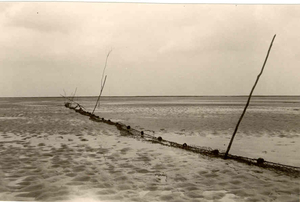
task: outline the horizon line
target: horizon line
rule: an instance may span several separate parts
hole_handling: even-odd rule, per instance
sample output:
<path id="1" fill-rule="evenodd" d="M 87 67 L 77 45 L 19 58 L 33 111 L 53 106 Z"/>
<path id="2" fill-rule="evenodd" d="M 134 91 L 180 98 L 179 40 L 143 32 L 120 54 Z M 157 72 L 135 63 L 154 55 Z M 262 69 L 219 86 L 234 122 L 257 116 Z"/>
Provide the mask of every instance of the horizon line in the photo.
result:
<path id="1" fill-rule="evenodd" d="M 101 97 L 249 97 L 249 95 L 108 95 L 104 96 Z M 59 97 L 64 98 L 61 96 L 6 96 L 2 97 L 2 95 L 0 98 L 61 98 Z M 252 97 L 299 97 L 300 95 L 252 95 Z M 82 95 L 78 96 L 75 96 L 75 98 L 78 97 L 98 97 L 98 95 Z M 74 96 L 64 96 L 69 98 Z"/>

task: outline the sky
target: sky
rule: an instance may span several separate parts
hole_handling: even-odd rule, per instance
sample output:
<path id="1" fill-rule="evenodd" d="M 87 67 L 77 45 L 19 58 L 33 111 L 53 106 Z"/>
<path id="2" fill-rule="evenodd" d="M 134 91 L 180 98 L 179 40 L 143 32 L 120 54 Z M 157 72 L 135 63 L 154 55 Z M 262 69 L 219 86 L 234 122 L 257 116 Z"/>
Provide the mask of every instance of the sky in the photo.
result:
<path id="1" fill-rule="evenodd" d="M 107 62 L 105 73 L 107 79 L 103 94 L 105 96 L 163 96 L 182 95 L 193 96 L 216 95 L 248 95 L 260 71 L 273 36 L 276 36 L 267 64 L 253 95 L 300 95 L 300 5 L 254 5 L 178 4 L 96 3 L 63 2 L 0 2 L 0 97 L 60 96 L 65 91 L 68 96 L 77 89 L 77 96 L 95 96 L 99 94 L 103 69 L 108 52 L 112 50 Z"/>

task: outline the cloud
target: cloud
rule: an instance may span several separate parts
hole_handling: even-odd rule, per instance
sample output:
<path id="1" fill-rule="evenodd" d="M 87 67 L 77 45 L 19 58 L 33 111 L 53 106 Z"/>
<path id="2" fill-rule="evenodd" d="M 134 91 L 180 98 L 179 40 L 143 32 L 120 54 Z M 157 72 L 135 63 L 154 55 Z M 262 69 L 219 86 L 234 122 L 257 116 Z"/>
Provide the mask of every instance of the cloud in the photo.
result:
<path id="1" fill-rule="evenodd" d="M 97 85 L 98 79 L 101 75 L 107 52 L 113 48 L 109 61 L 107 70 L 108 78 L 107 89 L 104 93 L 110 95 L 127 95 L 164 94 L 248 94 L 248 86 L 251 86 L 261 66 L 273 34 L 277 35 L 268 65 L 270 66 L 264 77 L 268 83 L 272 78 L 288 86 L 299 83 L 297 76 L 299 61 L 298 57 L 300 50 L 298 46 L 300 25 L 298 21 L 299 6 L 290 7 L 286 6 L 269 6 L 257 5 L 253 6 L 217 5 L 188 5 L 180 4 L 174 5 L 152 4 L 76 3 L 16 3 L 0 4 L 0 37 L 0 59 L 2 63 L 0 76 L 3 83 L 13 86 L 20 86 L 25 94 L 37 93 L 32 88 L 42 90 L 42 86 L 53 86 L 44 93 L 61 92 L 60 85 L 67 90 L 78 87 L 78 93 L 82 88 L 86 94 L 97 94 L 99 90 Z M 267 94 L 274 92 L 275 94 L 300 92 L 295 88 L 290 88 L 285 91 L 276 83 L 269 93 L 266 88 L 260 91 Z M 22 85 L 21 81 L 28 80 L 27 85 Z M 282 74 L 282 68 L 287 69 Z M 277 89 L 282 93 L 276 93 Z"/>
<path id="2" fill-rule="evenodd" d="M 42 32 L 46 33 L 53 32 L 69 33 L 76 28 L 80 20 L 68 12 L 69 6 L 63 3 L 59 4 L 54 4 L 48 3 L 46 7 L 44 3 L 18 3 L 13 5 L 5 10 L 6 26 L 20 27 L 33 30 L 38 32 Z"/>

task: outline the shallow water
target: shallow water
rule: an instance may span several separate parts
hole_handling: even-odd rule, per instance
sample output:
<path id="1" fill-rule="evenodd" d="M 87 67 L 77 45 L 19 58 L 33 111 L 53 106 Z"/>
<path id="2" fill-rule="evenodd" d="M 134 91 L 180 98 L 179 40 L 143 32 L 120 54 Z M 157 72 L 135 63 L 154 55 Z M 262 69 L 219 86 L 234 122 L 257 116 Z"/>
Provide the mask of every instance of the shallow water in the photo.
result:
<path id="1" fill-rule="evenodd" d="M 101 107 L 96 110 L 96 113 L 103 117 L 107 118 L 118 119 L 128 124 L 142 128 L 155 131 L 164 130 L 180 133 L 184 131 L 186 135 L 195 133 L 204 134 L 215 134 L 220 135 L 227 134 L 231 134 L 243 110 L 247 97 L 132 97 L 126 98 L 122 97 L 120 98 L 102 98 Z M 258 135 L 262 133 L 272 136 L 274 131 L 279 131 L 285 136 L 295 135 L 300 136 L 300 130 L 299 126 L 300 120 L 300 97 L 254 97 L 241 124 L 239 132 L 254 135 Z M 92 109 L 94 102 L 88 102 L 88 100 L 83 100 L 88 109 Z"/>
<path id="2" fill-rule="evenodd" d="M 180 143 L 184 143 L 200 146 L 205 146 L 225 151 L 238 120 L 244 108 L 248 97 L 203 96 L 205 97 L 105 97 L 101 98 L 101 105 L 96 109 L 95 113 L 101 117 L 120 122 L 147 133 Z M 245 115 L 241 123 L 230 153 L 234 154 L 254 158 L 262 157 L 269 161 L 291 165 L 300 166 L 300 161 L 298 157 L 300 141 L 300 96 L 268 96 L 264 97 L 253 97 Z M 40 110 L 45 108 L 54 112 L 58 112 L 64 100 L 63 98 L 0 98 L 1 103 L 0 105 L 2 112 L 8 110 L 16 111 L 15 116 L 1 116 L 0 120 L 7 119 L 23 119 L 24 115 L 18 112 L 19 107 L 24 107 L 30 109 L 35 109 L 30 112 L 38 116 L 41 111 Z M 89 111 L 93 110 L 96 97 L 80 97 L 74 99 L 81 104 Z M 74 122 L 70 124 L 78 124 Z"/>
<path id="3" fill-rule="evenodd" d="M 122 122 L 133 127 L 147 132 L 156 136 L 162 136 L 163 138 L 181 143 L 185 143 L 200 146 L 205 146 L 225 151 L 229 142 L 238 120 L 243 110 L 248 97 L 114 97 L 102 99 L 101 106 L 96 110 L 96 114 L 102 117 Z M 255 158 L 262 157 L 269 161 L 291 165 L 300 166 L 300 161 L 298 157 L 300 141 L 300 97 L 253 97 L 245 115 L 241 123 L 233 145 L 231 151 L 232 154 L 240 155 Z M 80 98 L 79 102 L 84 104 L 92 112 L 94 102 L 89 99 Z"/>

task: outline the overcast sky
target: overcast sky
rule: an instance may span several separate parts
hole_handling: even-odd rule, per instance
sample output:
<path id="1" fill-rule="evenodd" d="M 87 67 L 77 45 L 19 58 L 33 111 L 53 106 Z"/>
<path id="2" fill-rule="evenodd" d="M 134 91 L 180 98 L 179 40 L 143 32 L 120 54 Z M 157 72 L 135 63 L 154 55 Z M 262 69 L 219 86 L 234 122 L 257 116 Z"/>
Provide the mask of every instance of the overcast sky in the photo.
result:
<path id="1" fill-rule="evenodd" d="M 253 95 L 300 95 L 300 6 L 290 5 L 238 5 L 166 4 L 98 3 L 0 3 L 0 97 L 11 96 L 58 96 L 63 93 L 64 88 L 68 95 L 77 88 L 77 95 L 99 95 L 101 78 L 106 56 L 110 49 L 114 50 L 109 57 L 106 71 L 107 80 L 103 95 L 244 95 L 248 95 L 262 66 L 273 35 L 277 34 L 264 72 L 255 90 Z"/>

